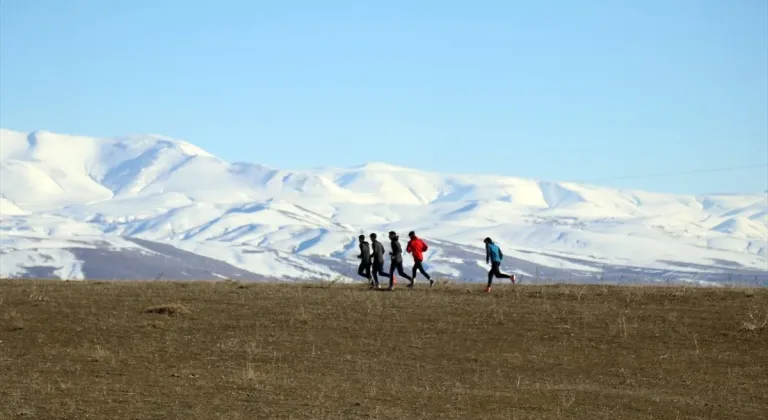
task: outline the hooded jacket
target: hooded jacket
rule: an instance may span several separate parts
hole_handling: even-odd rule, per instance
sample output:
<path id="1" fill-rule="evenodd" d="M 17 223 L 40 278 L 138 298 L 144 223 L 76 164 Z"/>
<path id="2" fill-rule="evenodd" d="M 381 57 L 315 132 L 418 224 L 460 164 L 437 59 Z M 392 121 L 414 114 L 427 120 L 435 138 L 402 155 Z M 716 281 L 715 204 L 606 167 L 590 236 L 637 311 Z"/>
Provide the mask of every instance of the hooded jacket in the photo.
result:
<path id="1" fill-rule="evenodd" d="M 496 263 L 500 263 L 503 258 L 503 254 L 499 246 L 491 241 L 486 244 L 486 262 L 492 261 Z"/>
<path id="2" fill-rule="evenodd" d="M 406 250 L 407 252 L 412 254 L 414 261 L 423 261 L 423 252 L 427 251 L 428 247 L 426 243 L 416 236 L 414 236 L 413 239 L 409 240 Z"/>
<path id="3" fill-rule="evenodd" d="M 398 240 L 399 239 L 398 235 L 391 239 L 391 250 L 390 255 L 393 262 L 398 263 L 403 263 L 402 254 L 402 249 L 401 245 Z"/>

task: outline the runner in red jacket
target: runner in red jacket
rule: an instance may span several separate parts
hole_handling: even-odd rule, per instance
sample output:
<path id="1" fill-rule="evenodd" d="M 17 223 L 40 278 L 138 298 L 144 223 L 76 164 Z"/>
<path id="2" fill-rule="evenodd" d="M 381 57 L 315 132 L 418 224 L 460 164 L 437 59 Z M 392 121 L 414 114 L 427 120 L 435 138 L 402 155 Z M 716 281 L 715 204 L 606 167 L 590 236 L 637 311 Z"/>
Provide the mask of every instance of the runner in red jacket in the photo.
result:
<path id="1" fill-rule="evenodd" d="M 433 286 L 434 282 L 424 268 L 422 264 L 423 260 L 423 252 L 428 251 L 428 246 L 424 241 L 417 237 L 414 231 L 410 231 L 409 234 L 410 239 L 407 245 L 406 251 L 412 254 L 414 261 L 414 265 L 412 271 L 412 278 L 409 285 L 406 287 L 413 287 L 417 272 L 418 269 L 429 281 L 431 287 Z"/>

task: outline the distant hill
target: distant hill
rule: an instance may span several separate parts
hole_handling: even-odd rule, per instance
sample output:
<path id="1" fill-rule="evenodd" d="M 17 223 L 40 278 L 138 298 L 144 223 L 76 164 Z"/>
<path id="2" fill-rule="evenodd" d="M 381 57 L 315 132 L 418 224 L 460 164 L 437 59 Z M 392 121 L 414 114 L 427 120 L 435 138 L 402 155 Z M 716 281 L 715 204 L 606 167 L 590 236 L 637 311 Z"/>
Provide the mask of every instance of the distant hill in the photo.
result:
<path id="1" fill-rule="evenodd" d="M 187 142 L 156 135 L 108 138 L 72 136 L 42 131 L 25 133 L 2 129 L 0 133 L 0 276 L 25 276 L 41 274 L 63 278 L 88 278 L 109 276 L 103 257 L 107 254 L 116 279 L 152 275 L 159 268 L 156 254 L 140 253 L 164 244 L 162 255 L 175 255 L 164 268 L 180 276 L 187 261 L 197 277 L 216 259 L 218 275 L 285 279 L 355 277 L 358 234 L 376 232 L 387 248 L 386 232 L 396 230 L 404 247 L 408 230 L 414 230 L 432 246 L 427 254 L 427 269 L 440 275 L 467 281 L 482 280 L 485 270 L 482 239 L 491 235 L 507 255 L 503 268 L 530 279 L 537 275 L 558 279 L 592 281 L 608 274 L 614 281 L 725 281 L 728 277 L 764 275 L 768 266 L 768 217 L 764 195 L 730 195 L 689 196 L 614 189 L 571 183 L 482 175 L 440 174 L 379 163 L 344 168 L 286 171 L 251 163 L 229 163 Z"/>

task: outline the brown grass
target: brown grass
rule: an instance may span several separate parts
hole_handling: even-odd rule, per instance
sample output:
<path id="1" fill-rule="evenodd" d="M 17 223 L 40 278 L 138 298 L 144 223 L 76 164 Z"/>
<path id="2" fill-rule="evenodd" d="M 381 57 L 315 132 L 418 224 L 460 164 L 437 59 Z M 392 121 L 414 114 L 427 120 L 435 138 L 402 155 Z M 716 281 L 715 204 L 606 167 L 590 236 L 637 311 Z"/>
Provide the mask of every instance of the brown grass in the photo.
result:
<path id="1" fill-rule="evenodd" d="M 647 419 L 758 419 L 768 411 L 768 290 L 551 285 L 497 286 L 491 295 L 481 293 L 482 285 L 440 285 L 430 290 L 418 283 L 416 291 L 374 292 L 359 286 L 309 284 L 245 284 L 218 282 L 143 282 L 139 283 L 0 281 L 0 419 Z"/>
<path id="2" fill-rule="evenodd" d="M 191 311 L 183 305 L 178 303 L 172 303 L 170 304 L 165 304 L 153 306 L 149 307 L 144 310 L 145 313 L 150 313 L 170 315 L 174 315 L 187 314 Z"/>

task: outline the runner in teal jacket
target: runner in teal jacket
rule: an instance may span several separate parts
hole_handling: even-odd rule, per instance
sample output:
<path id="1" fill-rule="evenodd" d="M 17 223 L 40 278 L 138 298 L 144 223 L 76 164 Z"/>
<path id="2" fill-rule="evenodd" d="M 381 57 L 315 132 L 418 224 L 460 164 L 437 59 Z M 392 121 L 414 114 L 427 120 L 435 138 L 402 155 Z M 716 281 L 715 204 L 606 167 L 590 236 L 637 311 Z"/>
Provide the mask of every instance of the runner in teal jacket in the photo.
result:
<path id="1" fill-rule="evenodd" d="M 492 281 L 494 276 L 497 278 L 509 278 L 514 285 L 516 276 L 500 273 L 500 265 L 503 258 L 503 254 L 499 246 L 493 242 L 491 238 L 486 237 L 484 241 L 486 250 L 486 265 L 490 262 L 492 266 L 488 274 L 488 282 L 485 291 L 490 293 Z"/>

